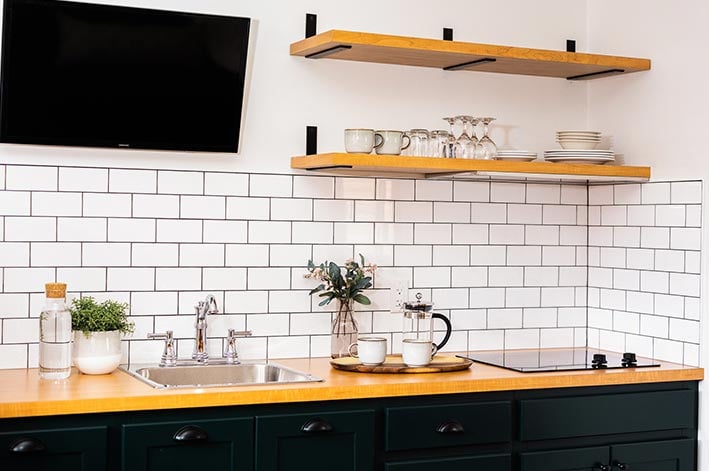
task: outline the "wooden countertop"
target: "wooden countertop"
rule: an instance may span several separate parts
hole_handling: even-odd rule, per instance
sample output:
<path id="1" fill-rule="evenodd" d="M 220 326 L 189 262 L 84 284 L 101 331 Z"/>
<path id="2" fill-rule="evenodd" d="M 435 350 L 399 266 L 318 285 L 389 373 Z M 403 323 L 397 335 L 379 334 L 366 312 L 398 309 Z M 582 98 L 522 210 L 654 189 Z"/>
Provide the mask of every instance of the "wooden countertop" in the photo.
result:
<path id="1" fill-rule="evenodd" d="M 120 370 L 109 375 L 95 376 L 81 375 L 75 369 L 68 380 L 61 382 L 41 380 L 36 369 L 0 370 L 0 418 L 58 415 L 65 414 L 109 412 L 219 406 L 369 398 L 570 387 L 613 385 L 696 380 L 703 380 L 703 369 L 665 363 L 658 368 L 621 369 L 524 374 L 476 363 L 467 371 L 427 374 L 365 374 L 333 370 L 326 358 L 280 360 L 274 362 L 324 378 L 324 382 L 302 383 L 267 386 L 249 386 L 194 389 L 154 389 Z"/>

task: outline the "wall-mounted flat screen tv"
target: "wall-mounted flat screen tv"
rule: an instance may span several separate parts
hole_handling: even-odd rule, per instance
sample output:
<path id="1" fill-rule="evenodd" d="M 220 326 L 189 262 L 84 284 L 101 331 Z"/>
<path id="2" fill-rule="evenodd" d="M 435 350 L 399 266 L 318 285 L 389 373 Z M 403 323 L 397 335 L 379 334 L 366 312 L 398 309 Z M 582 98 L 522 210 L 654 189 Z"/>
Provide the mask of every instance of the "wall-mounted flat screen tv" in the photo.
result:
<path id="1" fill-rule="evenodd" d="M 53 0 L 4 0 L 0 108 L 0 142 L 32 144 L 219 152 L 238 152 L 250 22 L 247 18 L 164 11 Z"/>

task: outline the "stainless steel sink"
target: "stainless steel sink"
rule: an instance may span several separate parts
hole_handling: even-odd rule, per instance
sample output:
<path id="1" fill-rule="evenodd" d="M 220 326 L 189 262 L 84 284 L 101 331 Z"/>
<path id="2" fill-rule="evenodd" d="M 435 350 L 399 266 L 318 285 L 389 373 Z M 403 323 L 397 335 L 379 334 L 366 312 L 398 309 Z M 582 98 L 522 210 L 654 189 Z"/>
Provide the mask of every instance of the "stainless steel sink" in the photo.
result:
<path id="1" fill-rule="evenodd" d="M 160 367 L 140 365 L 128 368 L 122 366 L 121 368 L 142 381 L 156 388 L 197 388 L 227 386 L 238 386 L 268 384 L 278 384 L 308 382 L 317 382 L 323 380 L 307 373 L 299 371 L 274 363 L 258 363 L 246 362 L 238 364 L 212 363 L 207 365 L 190 363 L 169 367 Z"/>

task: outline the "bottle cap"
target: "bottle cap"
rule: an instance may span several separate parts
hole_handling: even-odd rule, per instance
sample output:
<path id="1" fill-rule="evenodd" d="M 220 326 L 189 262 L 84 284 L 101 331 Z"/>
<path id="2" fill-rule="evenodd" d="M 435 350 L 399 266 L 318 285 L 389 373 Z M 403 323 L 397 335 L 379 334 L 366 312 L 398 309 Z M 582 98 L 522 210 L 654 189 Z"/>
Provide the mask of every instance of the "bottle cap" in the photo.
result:
<path id="1" fill-rule="evenodd" d="M 66 283 L 46 283 L 45 286 L 46 297 L 51 298 L 66 298 Z"/>

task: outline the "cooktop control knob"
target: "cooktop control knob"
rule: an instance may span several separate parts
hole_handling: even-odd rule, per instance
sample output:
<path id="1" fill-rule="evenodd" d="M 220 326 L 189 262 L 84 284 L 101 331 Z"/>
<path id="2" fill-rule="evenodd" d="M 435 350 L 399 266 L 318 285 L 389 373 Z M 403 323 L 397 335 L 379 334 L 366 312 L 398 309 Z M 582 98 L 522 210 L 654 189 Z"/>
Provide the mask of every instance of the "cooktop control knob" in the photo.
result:
<path id="1" fill-rule="evenodd" d="M 623 357 L 621 363 L 622 367 L 633 367 L 637 366 L 637 362 L 636 355 L 631 352 L 627 352 L 622 355 L 624 356 Z"/>
<path id="2" fill-rule="evenodd" d="M 593 357 L 592 364 L 592 368 L 607 368 L 607 362 L 606 355 L 604 354 L 594 354 Z"/>

